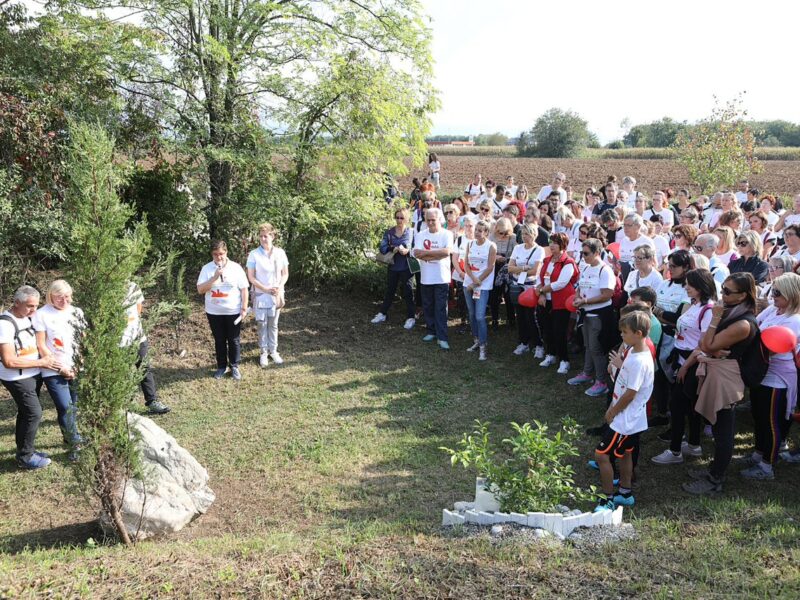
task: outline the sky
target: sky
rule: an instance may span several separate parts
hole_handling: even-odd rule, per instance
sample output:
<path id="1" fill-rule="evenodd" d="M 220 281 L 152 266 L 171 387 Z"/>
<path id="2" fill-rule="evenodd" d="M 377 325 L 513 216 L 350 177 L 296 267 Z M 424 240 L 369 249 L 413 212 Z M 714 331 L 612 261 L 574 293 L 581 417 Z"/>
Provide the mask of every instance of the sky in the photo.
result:
<path id="1" fill-rule="evenodd" d="M 551 107 L 576 111 L 604 143 L 621 138 L 625 131 L 620 125 L 626 118 L 631 124 L 646 123 L 668 116 L 676 120 L 693 122 L 711 114 L 715 95 L 724 102 L 744 92 L 744 107 L 754 120 L 782 119 L 800 123 L 800 78 L 797 74 L 799 3 L 770 0 L 744 2 L 740 0 L 674 0 L 667 2 L 616 0 L 589 1 L 503 0 L 422 0 L 430 20 L 436 86 L 440 93 L 441 108 L 433 117 L 432 134 L 471 134 L 501 132 L 513 137 L 531 127 L 539 116 Z"/>

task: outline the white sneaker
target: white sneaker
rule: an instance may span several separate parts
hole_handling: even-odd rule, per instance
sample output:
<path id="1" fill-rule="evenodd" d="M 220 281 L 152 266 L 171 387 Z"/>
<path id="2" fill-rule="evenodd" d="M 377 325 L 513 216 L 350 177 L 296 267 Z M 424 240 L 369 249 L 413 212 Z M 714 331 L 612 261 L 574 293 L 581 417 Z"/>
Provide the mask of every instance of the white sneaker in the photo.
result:
<path id="1" fill-rule="evenodd" d="M 537 346 L 534 351 L 534 359 L 543 359 L 545 356 L 545 350 L 543 346 Z"/>
<path id="2" fill-rule="evenodd" d="M 280 355 L 277 351 L 270 353 L 270 356 L 275 364 L 279 365 L 284 363 L 284 361 Z"/>
<path id="3" fill-rule="evenodd" d="M 483 361 L 487 360 L 487 356 L 486 347 L 485 345 L 479 347 L 479 356 L 478 361 Z"/>
<path id="4" fill-rule="evenodd" d="M 269 352 L 267 351 L 262 351 L 259 363 L 261 367 L 267 367 L 269 364 Z"/>
<path id="5" fill-rule="evenodd" d="M 524 344 L 520 343 L 513 352 L 513 354 L 518 356 L 523 354 L 529 350 L 529 346 L 526 344 Z"/>
<path id="6" fill-rule="evenodd" d="M 382 313 L 379 312 L 371 321 L 372 324 L 378 324 L 386 321 L 386 315 Z"/>
<path id="7" fill-rule="evenodd" d="M 415 318 L 409 318 L 405 321 L 404 326 L 405 330 L 409 330 L 413 328 L 415 324 L 416 320 Z"/>
<path id="8" fill-rule="evenodd" d="M 687 441 L 683 441 L 681 447 L 681 455 L 688 457 L 702 457 L 703 453 L 701 446 L 693 446 L 689 445 Z"/>
<path id="9" fill-rule="evenodd" d="M 558 370 L 557 371 L 558 374 L 567 374 L 569 371 L 570 367 L 570 363 L 567 361 L 560 361 Z"/>
<path id="10" fill-rule="evenodd" d="M 473 343 L 468 349 L 467 347 L 467 352 L 473 352 L 478 349 L 480 348 L 480 344 L 477 338 L 474 338 Z"/>
<path id="11" fill-rule="evenodd" d="M 666 449 L 661 453 L 651 458 L 651 460 L 654 464 L 663 465 L 680 464 L 684 462 L 684 458 L 682 454 L 675 455 L 670 449 Z"/>
<path id="12" fill-rule="evenodd" d="M 538 363 L 540 367 L 548 367 L 556 363 L 557 362 L 557 358 L 553 355 L 547 355 L 542 362 Z"/>

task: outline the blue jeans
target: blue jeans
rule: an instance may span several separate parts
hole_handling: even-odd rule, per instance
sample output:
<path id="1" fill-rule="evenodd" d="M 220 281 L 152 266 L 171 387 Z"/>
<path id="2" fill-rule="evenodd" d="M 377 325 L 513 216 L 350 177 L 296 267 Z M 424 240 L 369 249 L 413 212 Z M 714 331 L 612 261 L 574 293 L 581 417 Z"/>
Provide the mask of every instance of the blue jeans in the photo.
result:
<path id="1" fill-rule="evenodd" d="M 423 311 L 428 333 L 436 336 L 439 341 L 448 341 L 447 326 L 448 312 L 447 314 L 448 302 L 449 284 L 444 283 L 440 284 L 421 284 L 421 295 Z"/>
<path id="2" fill-rule="evenodd" d="M 42 379 L 53 401 L 57 411 L 57 417 L 58 423 L 65 441 L 70 444 L 76 443 L 79 438 L 76 425 L 77 409 L 77 397 L 76 384 L 75 380 L 68 380 L 59 375 L 49 377 Z"/>
<path id="3" fill-rule="evenodd" d="M 490 296 L 491 290 L 480 290 L 480 299 L 474 299 L 472 292 L 465 287 L 464 290 L 464 297 L 469 316 L 470 325 L 473 337 L 477 338 L 480 345 L 486 345 L 488 336 L 488 328 L 486 320 L 486 311 Z"/>

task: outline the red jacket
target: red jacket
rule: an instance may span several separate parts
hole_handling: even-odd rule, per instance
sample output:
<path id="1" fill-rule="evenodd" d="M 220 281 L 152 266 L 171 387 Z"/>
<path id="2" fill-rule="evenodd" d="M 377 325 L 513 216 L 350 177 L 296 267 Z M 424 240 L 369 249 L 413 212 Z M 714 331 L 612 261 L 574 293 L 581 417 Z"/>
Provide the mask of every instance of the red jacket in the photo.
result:
<path id="1" fill-rule="evenodd" d="M 551 277 L 551 283 L 557 281 L 564 266 L 568 265 L 572 265 L 573 269 L 573 275 L 567 285 L 559 291 L 553 291 L 551 294 L 553 309 L 566 309 L 566 299 L 576 293 L 574 285 L 578 281 L 580 274 L 576 262 L 563 251 L 561 256 L 553 267 L 553 271 Z M 545 285 L 544 278 L 546 272 L 553 257 L 549 256 L 544 259 L 542 268 L 539 275 L 541 285 Z"/>

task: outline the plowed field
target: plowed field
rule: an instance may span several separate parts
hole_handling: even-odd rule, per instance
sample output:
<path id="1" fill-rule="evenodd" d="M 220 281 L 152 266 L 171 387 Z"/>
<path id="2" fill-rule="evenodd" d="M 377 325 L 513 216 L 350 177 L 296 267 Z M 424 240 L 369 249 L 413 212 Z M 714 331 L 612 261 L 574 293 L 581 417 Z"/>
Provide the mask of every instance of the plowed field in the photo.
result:
<path id="1" fill-rule="evenodd" d="M 650 194 L 653 190 L 668 187 L 690 189 L 695 196 L 699 191 L 690 181 L 686 169 L 677 162 L 669 160 L 631 159 L 545 159 L 466 156 L 442 156 L 441 186 L 447 195 L 459 192 L 480 171 L 485 181 L 490 178 L 499 183 L 504 183 L 507 176 L 514 176 L 517 184 L 526 184 L 533 195 L 543 185 L 550 183 L 553 173 L 559 171 L 564 172 L 576 198 L 581 197 L 584 190 L 591 185 L 597 186 L 605 182 L 608 176 L 614 174 L 620 180 L 627 175 L 632 175 L 637 179 L 639 191 Z M 800 193 L 800 161 L 763 161 L 763 172 L 750 178 L 750 184 L 765 192 L 785 196 Z M 424 170 L 417 170 L 399 181 L 404 192 L 411 190 L 411 177 L 425 175 Z"/>

